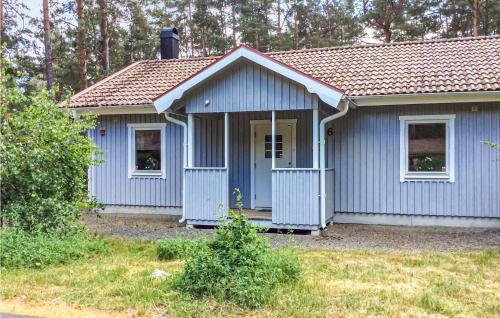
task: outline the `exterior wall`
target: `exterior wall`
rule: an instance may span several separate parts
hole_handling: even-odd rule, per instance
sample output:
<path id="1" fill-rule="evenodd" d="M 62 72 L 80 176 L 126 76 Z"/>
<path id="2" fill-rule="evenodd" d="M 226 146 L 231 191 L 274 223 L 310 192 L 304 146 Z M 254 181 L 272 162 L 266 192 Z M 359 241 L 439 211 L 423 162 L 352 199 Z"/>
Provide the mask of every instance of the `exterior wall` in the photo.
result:
<path id="1" fill-rule="evenodd" d="M 224 119 L 222 115 L 215 118 L 211 117 L 195 117 L 194 140 L 194 165 L 197 167 L 224 167 Z"/>
<path id="2" fill-rule="evenodd" d="M 329 165 L 335 168 L 335 212 L 374 213 L 390 213 L 398 215 L 485 217 L 500 217 L 500 162 L 495 160 L 499 153 L 480 143 L 486 140 L 500 142 L 500 104 L 442 104 L 440 105 L 416 105 L 377 107 L 360 107 L 334 122 L 334 135 L 328 137 Z M 399 175 L 400 144 L 399 135 L 400 124 L 399 115 L 423 115 L 425 114 L 456 114 L 455 127 L 455 183 L 428 181 L 400 182 Z M 471 106 L 479 106 L 479 111 L 471 112 Z"/>
<path id="3" fill-rule="evenodd" d="M 227 70 L 209 80 L 204 84 L 190 92 L 186 98 L 186 112 L 193 113 L 243 112 L 273 110 L 295 110 L 312 109 L 318 107 L 318 97 L 308 92 L 305 87 L 257 65 L 248 61 L 241 61 Z M 208 99 L 209 105 L 204 104 Z"/>
<path id="4" fill-rule="evenodd" d="M 128 147 L 127 140 L 128 136 L 127 123 L 144 123 L 165 122 L 163 115 L 145 114 L 141 115 L 112 115 L 100 116 L 98 127 L 88 133 L 103 153 L 100 157 L 106 161 L 101 166 L 90 168 L 90 182 L 89 186 L 91 195 L 96 196 L 99 201 L 106 205 L 147 206 L 166 207 L 180 207 L 182 203 L 182 129 L 176 125 L 167 122 L 166 131 L 166 178 L 150 177 L 138 177 L 128 178 Z M 100 136 L 98 132 L 101 127 L 106 129 L 106 136 Z"/>
<path id="5" fill-rule="evenodd" d="M 360 107 L 334 122 L 334 135 L 327 137 L 328 167 L 336 169 L 327 175 L 327 189 L 333 188 L 327 195 L 327 206 L 334 205 L 336 213 L 382 214 L 429 216 L 500 217 L 500 164 L 496 160 L 497 152 L 479 142 L 486 140 L 500 141 L 500 104 L 477 104 L 479 111 L 471 112 L 472 104 L 462 105 L 444 105 L 369 107 Z M 108 115 L 100 117 L 98 128 L 88 133 L 103 152 L 102 158 L 107 162 L 90 170 L 90 192 L 106 205 L 154 207 L 182 207 L 182 128 L 167 122 L 166 130 L 167 168 L 167 179 L 146 177 L 127 178 L 127 123 L 164 122 L 164 116 L 145 114 L 141 115 Z M 455 183 L 420 181 L 399 183 L 399 115 L 456 114 L 455 129 Z M 270 119 L 270 112 L 247 112 L 230 114 L 230 152 L 229 189 L 240 188 L 243 194 L 244 206 L 250 208 L 250 120 Z M 197 120 L 195 154 L 196 166 L 223 166 L 223 121 L 218 118 L 201 118 Z M 277 119 L 297 118 L 297 168 L 308 168 L 312 166 L 312 115 L 310 110 L 289 112 L 277 112 Z M 102 127 L 106 129 L 106 136 L 99 136 L 98 130 Z M 327 218 L 331 215 L 332 209 L 328 209 Z M 234 199 L 231 194 L 231 203 L 234 207 Z M 215 149 L 212 153 L 207 149 Z"/>

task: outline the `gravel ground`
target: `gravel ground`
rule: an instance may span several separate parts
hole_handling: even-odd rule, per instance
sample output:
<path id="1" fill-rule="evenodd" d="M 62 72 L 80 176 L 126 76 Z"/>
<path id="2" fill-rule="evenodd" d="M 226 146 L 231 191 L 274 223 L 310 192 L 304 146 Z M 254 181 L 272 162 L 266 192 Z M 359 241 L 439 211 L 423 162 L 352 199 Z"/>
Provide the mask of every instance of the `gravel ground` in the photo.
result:
<path id="1" fill-rule="evenodd" d="M 272 245 L 277 247 L 288 246 L 335 249 L 382 251 L 436 251 L 441 252 L 482 250 L 491 249 L 500 250 L 500 229 L 467 228 L 425 227 L 391 226 L 347 224 L 335 224 L 316 237 L 299 233 L 294 235 L 274 233 L 265 233 Z M 86 222 L 91 229 L 103 234 L 125 238 L 154 240 L 168 238 L 179 238 L 192 239 L 200 237 L 210 237 L 214 229 L 188 229 L 175 219 L 163 216 L 123 215 L 113 215 L 105 214 L 98 217 L 91 215 L 86 215 Z"/>

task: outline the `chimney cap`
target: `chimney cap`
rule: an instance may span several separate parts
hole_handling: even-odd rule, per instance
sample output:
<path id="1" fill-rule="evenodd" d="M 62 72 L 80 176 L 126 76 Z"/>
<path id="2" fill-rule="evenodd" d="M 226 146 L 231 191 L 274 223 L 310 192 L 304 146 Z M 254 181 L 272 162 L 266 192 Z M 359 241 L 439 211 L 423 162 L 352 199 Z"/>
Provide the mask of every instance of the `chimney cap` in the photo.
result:
<path id="1" fill-rule="evenodd" d="M 160 31 L 160 38 L 163 39 L 168 38 L 172 38 L 172 37 L 178 40 L 179 40 L 178 32 L 176 28 L 174 27 L 168 27 L 170 28 L 165 28 Z"/>

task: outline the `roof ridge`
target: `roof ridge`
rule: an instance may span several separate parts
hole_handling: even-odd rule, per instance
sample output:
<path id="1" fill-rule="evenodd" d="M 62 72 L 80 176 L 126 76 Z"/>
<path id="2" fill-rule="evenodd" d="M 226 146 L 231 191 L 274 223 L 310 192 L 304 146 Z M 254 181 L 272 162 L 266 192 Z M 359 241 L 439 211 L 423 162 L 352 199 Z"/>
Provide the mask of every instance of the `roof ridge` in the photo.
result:
<path id="1" fill-rule="evenodd" d="M 271 55 L 278 55 L 299 53 L 306 52 L 326 51 L 330 50 L 353 49 L 377 47 L 397 46 L 421 44 L 426 44 L 448 42 L 475 41 L 479 40 L 500 38 L 500 35 L 491 35 L 487 36 L 444 38 L 421 40 L 403 41 L 399 42 L 383 43 L 363 44 L 347 45 L 326 47 L 289 50 L 277 51 L 263 52 L 264 54 Z M 218 59 L 222 55 L 211 55 L 209 56 L 192 57 L 175 59 L 153 59 L 141 60 L 141 62 L 167 62 L 169 63 L 185 61 L 192 61 Z"/>
<path id="2" fill-rule="evenodd" d="M 353 49 L 366 48 L 377 47 L 398 46 L 435 43 L 450 42 L 475 41 L 480 40 L 491 39 L 495 39 L 500 38 L 500 35 L 490 35 L 488 36 L 465 37 L 445 38 L 440 38 L 424 40 L 418 40 L 397 42 L 385 43 L 364 44 L 348 45 L 327 47 L 302 49 L 281 51 L 275 51 L 264 53 L 271 55 L 278 55 L 298 53 L 305 52 L 326 51 L 330 50 Z"/>
<path id="3" fill-rule="evenodd" d="M 216 59 L 222 56 L 218 55 L 212 55 L 210 56 L 190 57 L 186 58 L 168 59 L 153 59 L 139 60 L 142 62 L 177 62 L 190 61 L 209 60 Z"/>

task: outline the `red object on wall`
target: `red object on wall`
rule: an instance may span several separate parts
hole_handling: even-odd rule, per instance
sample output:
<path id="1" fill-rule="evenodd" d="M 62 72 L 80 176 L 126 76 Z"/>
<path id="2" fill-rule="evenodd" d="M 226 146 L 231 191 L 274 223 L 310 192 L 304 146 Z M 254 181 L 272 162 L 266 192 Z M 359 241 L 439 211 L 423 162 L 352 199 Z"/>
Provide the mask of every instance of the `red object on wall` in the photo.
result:
<path id="1" fill-rule="evenodd" d="M 105 128 L 100 128 L 99 131 L 100 136 L 105 136 L 106 132 Z"/>

